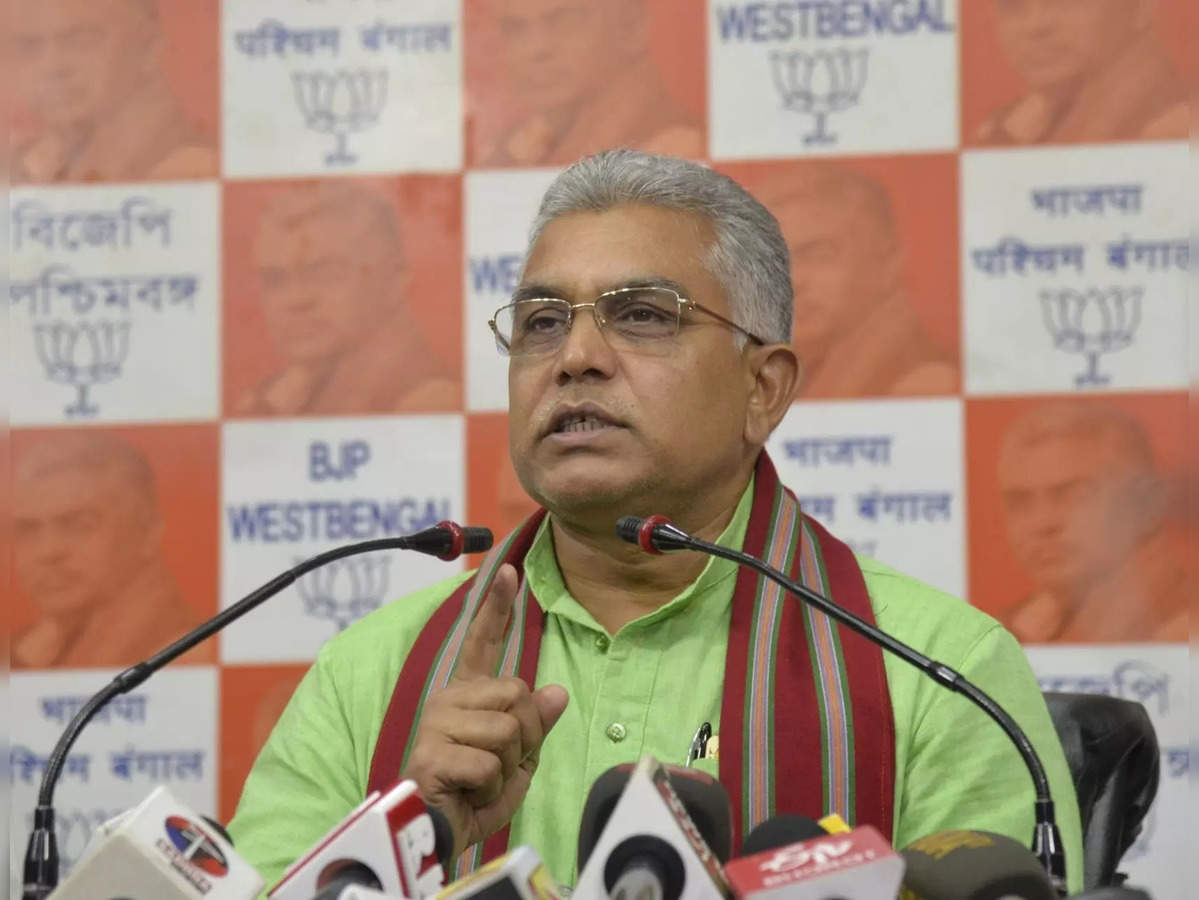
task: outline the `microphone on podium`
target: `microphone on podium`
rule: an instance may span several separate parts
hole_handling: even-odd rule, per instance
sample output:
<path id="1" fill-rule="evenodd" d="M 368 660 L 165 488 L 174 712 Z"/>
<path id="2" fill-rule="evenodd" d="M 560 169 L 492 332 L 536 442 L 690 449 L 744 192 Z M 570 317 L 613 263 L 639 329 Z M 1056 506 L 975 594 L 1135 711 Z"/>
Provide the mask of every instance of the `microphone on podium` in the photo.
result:
<path id="1" fill-rule="evenodd" d="M 310 900 L 335 883 L 344 888 L 352 885 L 381 890 L 386 894 L 417 900 L 438 893 L 444 884 L 444 867 L 452 850 L 453 838 L 449 823 L 439 811 L 424 804 L 414 781 L 405 778 L 385 793 L 375 791 L 285 871 L 281 879 L 267 894 L 273 900 Z"/>
<path id="2" fill-rule="evenodd" d="M 494 539 L 490 530 L 444 521 L 435 526 L 410 535 L 375 539 L 338 547 L 315 556 L 284 572 L 180 638 L 150 658 L 125 669 L 86 702 L 64 730 L 47 761 L 34 813 L 34 827 L 28 842 L 24 862 L 22 900 L 44 900 L 58 883 L 59 867 L 53 800 L 56 785 L 70 750 L 87 723 L 113 698 L 133 690 L 166 665 L 277 594 L 308 572 L 347 556 L 390 549 L 409 549 L 450 561 L 465 553 L 481 552 L 490 548 Z"/>
<path id="3" fill-rule="evenodd" d="M 212 826 L 160 785 L 136 807 L 99 826 L 77 864 L 53 894 L 54 900 L 95 900 L 108 897 L 137 900 L 250 900 L 257 898 L 265 882 L 243 857 L 236 853 L 223 830 Z"/>
<path id="4" fill-rule="evenodd" d="M 725 874 L 737 900 L 895 900 L 904 870 L 904 862 L 877 830 L 868 825 L 831 834 L 818 823 L 804 817 L 787 815 L 765 820 L 749 833 L 743 845 L 743 855 L 726 865 Z"/>
<path id="5" fill-rule="evenodd" d="M 846 627 L 917 668 L 940 685 L 966 697 L 995 721 L 1016 747 L 1029 771 L 1034 786 L 1034 831 L 1030 849 L 1048 875 L 1059 897 L 1066 896 L 1066 868 L 1063 844 L 1055 818 L 1054 806 L 1047 774 L 1031 741 L 1011 716 L 987 694 L 954 669 L 927 656 L 749 554 L 694 537 L 676 526 L 662 515 L 646 517 L 624 516 L 616 524 L 616 531 L 623 540 L 637 545 L 650 555 L 672 550 L 692 550 L 727 559 L 750 568 L 773 581 Z"/>
<path id="6" fill-rule="evenodd" d="M 729 889 L 720 865 L 730 855 L 731 818 L 727 793 L 717 781 L 696 770 L 664 766 L 648 755 L 634 766 L 618 766 L 601 775 L 592 788 L 584 808 L 579 837 L 579 878 L 573 894 L 583 900 L 594 898 L 634 898 L 649 896 L 666 900 L 704 900 L 729 896 Z"/>

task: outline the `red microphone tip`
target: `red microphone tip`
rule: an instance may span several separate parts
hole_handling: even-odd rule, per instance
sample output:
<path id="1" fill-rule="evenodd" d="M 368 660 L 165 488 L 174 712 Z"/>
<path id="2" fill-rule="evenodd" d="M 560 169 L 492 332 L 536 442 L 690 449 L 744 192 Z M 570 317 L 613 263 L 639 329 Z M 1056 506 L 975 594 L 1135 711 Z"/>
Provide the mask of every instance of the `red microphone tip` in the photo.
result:
<path id="1" fill-rule="evenodd" d="M 638 544 L 644 552 L 652 554 L 661 554 L 661 550 L 653 543 L 653 529 L 659 525 L 670 525 L 674 524 L 664 515 L 653 515 L 644 519 L 638 530 Z"/>

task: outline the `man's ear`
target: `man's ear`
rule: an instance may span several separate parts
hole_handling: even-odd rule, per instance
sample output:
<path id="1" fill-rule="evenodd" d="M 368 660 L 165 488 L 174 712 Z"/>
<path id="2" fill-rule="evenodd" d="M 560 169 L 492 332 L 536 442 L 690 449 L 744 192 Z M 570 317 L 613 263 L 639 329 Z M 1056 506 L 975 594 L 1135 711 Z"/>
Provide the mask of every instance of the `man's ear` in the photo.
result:
<path id="1" fill-rule="evenodd" d="M 751 382 L 746 414 L 744 438 L 748 444 L 759 446 L 764 444 L 789 410 L 799 385 L 801 373 L 801 363 L 794 349 L 788 344 L 779 343 L 747 348 L 746 355 Z"/>

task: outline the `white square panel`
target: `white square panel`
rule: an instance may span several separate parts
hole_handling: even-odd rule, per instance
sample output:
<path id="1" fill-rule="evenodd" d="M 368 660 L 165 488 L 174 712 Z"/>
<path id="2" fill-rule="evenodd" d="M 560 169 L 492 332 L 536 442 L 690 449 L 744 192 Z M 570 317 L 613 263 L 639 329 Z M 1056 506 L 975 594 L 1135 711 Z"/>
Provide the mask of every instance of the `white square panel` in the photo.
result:
<path id="1" fill-rule="evenodd" d="M 726 2 L 709 0 L 709 113 L 711 156 L 716 159 L 864 153 L 949 149 L 958 145 L 958 3 L 954 0 L 877 4 L 853 3 Z"/>
<path id="2" fill-rule="evenodd" d="M 407 0 L 403 3 L 363 3 L 352 0 L 282 4 L 274 0 L 240 0 L 223 4 L 222 38 L 224 171 L 230 177 L 458 170 L 462 164 L 462 45 L 460 4 L 441 0 Z"/>
<path id="3" fill-rule="evenodd" d="M 794 405 L 766 445 L 783 481 L 796 493 L 804 510 L 857 551 L 961 598 L 964 591 L 964 505 L 962 459 L 962 415 L 960 399 L 894 400 L 875 403 L 849 402 L 802 402 Z"/>
<path id="4" fill-rule="evenodd" d="M 16 382 L 12 410 L 14 424 L 31 425 L 215 418 L 218 410 L 219 260 L 219 189 L 215 183 L 173 183 L 16 189 L 11 197 L 11 345 Z"/>
<path id="5" fill-rule="evenodd" d="M 221 606 L 227 607 L 286 570 L 312 556 L 343 544 L 416 532 L 446 519 L 460 520 L 464 510 L 464 424 L 461 414 L 350 419 L 226 423 L 223 427 Z M 448 562 L 411 551 L 387 551 L 351 556 L 317 569 L 222 632 L 221 657 L 225 663 L 310 661 L 324 641 L 355 620 L 386 603 L 462 570 L 462 560 Z"/>
<path id="6" fill-rule="evenodd" d="M 1179 202 L 1187 171 L 1186 144 L 1148 144 L 965 152 L 961 159 L 963 316 L 966 390 L 981 394 L 1180 388 L 1186 385 L 1185 294 L 1190 254 L 1185 204 Z"/>
<path id="7" fill-rule="evenodd" d="M 497 351 L 493 334 L 487 324 L 494 311 L 509 300 L 518 283 L 530 228 L 543 194 L 558 173 L 557 168 L 518 171 L 470 171 L 465 177 L 465 281 L 466 313 L 464 319 L 467 380 L 467 408 L 471 411 L 506 411 L 508 406 L 507 381 L 507 359 Z"/>

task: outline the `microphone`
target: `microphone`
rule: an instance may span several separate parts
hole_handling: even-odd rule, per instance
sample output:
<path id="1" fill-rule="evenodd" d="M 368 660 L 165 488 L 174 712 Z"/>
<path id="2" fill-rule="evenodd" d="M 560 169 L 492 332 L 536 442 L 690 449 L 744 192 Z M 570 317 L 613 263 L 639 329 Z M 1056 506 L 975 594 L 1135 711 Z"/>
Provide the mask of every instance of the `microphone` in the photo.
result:
<path id="1" fill-rule="evenodd" d="M 907 866 L 902 893 L 903 900 L 1057 900 L 1054 887 L 1037 860 L 1018 842 L 1006 836 L 984 831 L 945 831 L 919 839 L 900 852 Z"/>
<path id="2" fill-rule="evenodd" d="M 351 885 L 369 888 L 413 900 L 431 896 L 439 891 L 444 883 L 443 865 L 448 865 L 454 838 L 448 822 L 440 811 L 425 805 L 413 780 L 403 779 L 385 793 L 375 791 L 285 871 L 281 879 L 267 894 L 273 900 L 314 900 L 314 895 L 337 882 L 339 891 Z"/>
<path id="3" fill-rule="evenodd" d="M 1048 874 L 1058 895 L 1066 896 L 1066 868 L 1063 844 L 1055 818 L 1054 805 L 1045 769 L 1030 740 L 1011 716 L 987 694 L 954 669 L 930 658 L 832 602 L 751 555 L 702 540 L 686 533 L 661 515 L 644 518 L 626 516 L 617 521 L 617 532 L 624 541 L 636 544 L 645 552 L 655 554 L 668 550 L 688 549 L 727 559 L 757 571 L 848 628 L 919 669 L 939 684 L 966 697 L 996 722 L 1016 747 L 1029 771 L 1035 791 L 1034 813 L 1036 822 L 1031 843 L 1032 852 Z"/>
<path id="4" fill-rule="evenodd" d="M 235 852 L 227 836 L 172 795 L 165 787 L 159 786 L 136 807 L 99 826 L 76 866 L 53 894 L 54 900 L 95 900 L 100 897 L 130 900 L 194 900 L 201 895 L 207 900 L 255 900 L 265 883 L 245 859 Z"/>
<path id="5" fill-rule="evenodd" d="M 862 826 L 839 834 L 830 834 L 812 820 L 797 815 L 765 820 L 746 837 L 746 848 L 763 847 L 762 852 L 748 853 L 725 866 L 725 874 L 738 900 L 869 900 L 893 900 L 899 890 L 905 863 L 874 827 Z"/>
<path id="6" fill-rule="evenodd" d="M 793 814 L 781 814 L 765 820 L 752 829 L 744 839 L 741 850 L 741 857 L 753 856 L 759 853 L 780 848 L 790 844 L 826 836 L 831 833 L 819 823 L 806 817 Z"/>
<path id="7" fill-rule="evenodd" d="M 636 766 L 619 766 L 604 773 L 594 784 L 585 803 L 579 838 L 579 879 L 573 894 L 581 898 L 636 898 L 648 895 L 666 900 L 702 900 L 731 896 L 720 863 L 728 857 L 731 831 L 728 795 L 721 785 L 702 772 L 665 767 L 651 756 L 644 756 Z"/>
<path id="8" fill-rule="evenodd" d="M 161 668 L 280 592 L 308 572 L 344 557 L 387 549 L 411 549 L 450 561 L 465 553 L 483 552 L 491 547 L 493 539 L 491 530 L 444 521 L 437 525 L 411 535 L 375 539 L 335 548 L 310 558 L 281 574 L 144 661 L 124 670 L 85 703 L 64 730 L 47 761 L 34 813 L 34 824 L 25 855 L 22 900 L 44 900 L 58 883 L 59 861 L 54 823 L 53 794 L 69 752 L 85 726 L 111 699 L 135 689 Z"/>
<path id="9" fill-rule="evenodd" d="M 437 900 L 534 900 L 561 900 L 562 891 L 536 851 L 528 845 L 521 845 L 450 885 L 439 894 Z"/>

